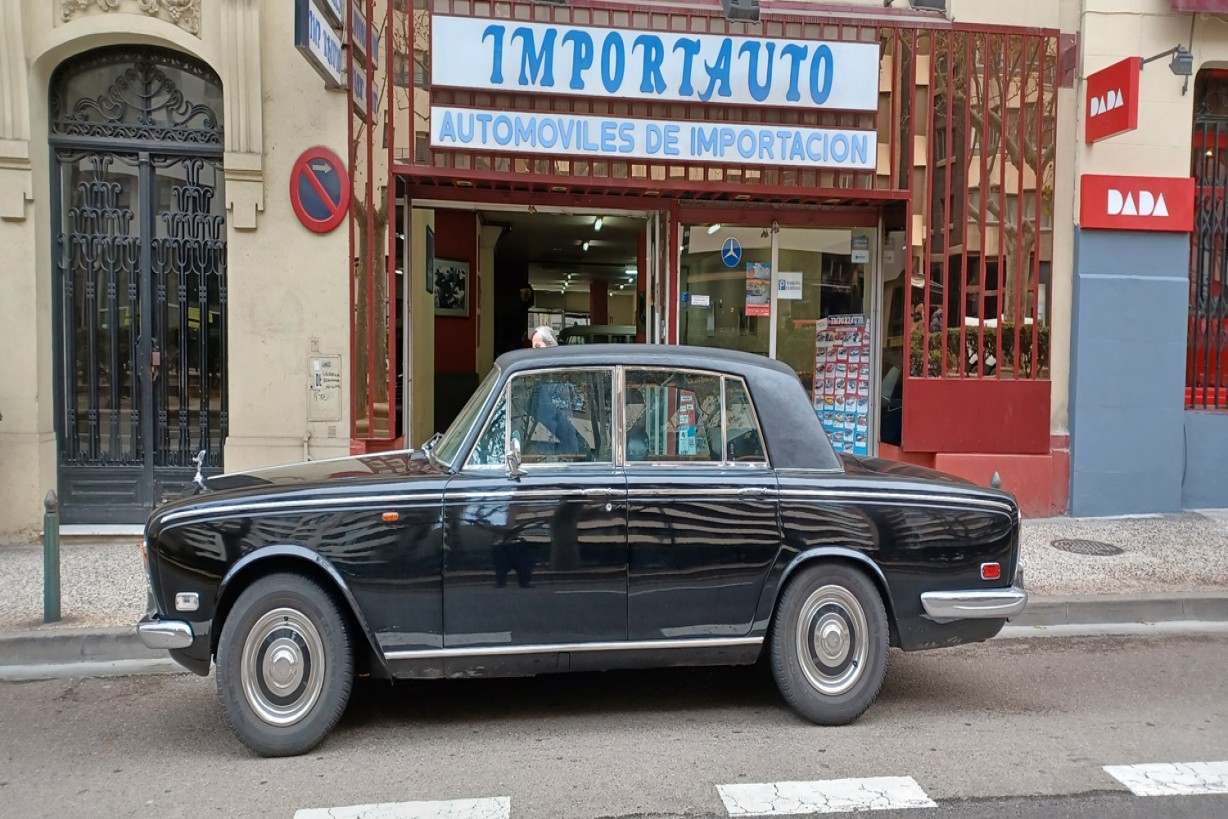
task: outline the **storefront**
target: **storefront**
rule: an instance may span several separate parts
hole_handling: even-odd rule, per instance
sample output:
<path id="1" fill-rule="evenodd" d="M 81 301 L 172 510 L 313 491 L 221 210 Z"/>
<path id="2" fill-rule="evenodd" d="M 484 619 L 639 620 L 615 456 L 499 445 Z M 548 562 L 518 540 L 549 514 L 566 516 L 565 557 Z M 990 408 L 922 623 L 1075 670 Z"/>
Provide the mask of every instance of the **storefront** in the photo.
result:
<path id="1" fill-rule="evenodd" d="M 616 338 L 738 349 L 783 360 L 797 372 L 838 446 L 939 467 L 987 484 L 996 472 L 1032 513 L 1064 509 L 1064 448 L 1073 176 L 1056 174 L 1059 110 L 1073 117 L 1075 78 L 1063 5 L 953 0 L 943 12 L 866 0 L 721 4 L 424 0 L 297 0 L 293 3 L 3 3 L 1 7 L 0 243 L 6 250 L 0 336 L 9 352 L 0 365 L 0 532 L 37 532 L 47 491 L 57 489 L 69 524 L 137 526 L 154 504 L 181 491 L 200 463 L 204 473 L 408 447 L 441 428 L 500 352 L 518 346 L 535 324 L 608 326 Z M 316 230 L 294 209 L 304 157 L 334 153 L 350 182 L 333 229 Z"/>
<path id="2" fill-rule="evenodd" d="M 983 484 L 1041 458 L 1044 488 L 1033 507 L 1065 503 L 1050 430 L 1049 346 L 1059 38 L 1053 30 L 956 25 L 941 14 L 868 7 L 855 13 L 790 3 L 763 10 L 757 22 L 728 19 L 719 7 L 678 9 L 593 2 L 488 4 L 444 1 L 390 17 L 395 37 L 412 57 L 400 84 L 393 82 L 392 167 L 407 242 L 399 264 L 406 283 L 383 329 L 409 327 L 397 352 L 410 362 L 400 386 L 417 399 L 396 440 L 356 442 L 355 449 L 377 449 L 424 437 L 446 421 L 421 410 L 438 411 L 440 348 L 466 350 L 466 378 L 474 383 L 493 359 L 494 314 L 507 300 L 481 305 L 503 274 L 493 260 L 503 234 L 491 212 L 581 215 L 597 224 L 617 214 L 644 220 L 635 263 L 636 319 L 641 340 L 745 350 L 783 360 L 796 370 L 838 446 L 850 452 L 880 454 L 961 472 Z M 475 301 L 465 324 L 420 305 L 427 300 L 443 235 L 439 220 L 465 233 Z M 396 388 L 398 378 L 375 362 L 372 395 Z M 522 287 L 536 301 L 549 294 Z"/>

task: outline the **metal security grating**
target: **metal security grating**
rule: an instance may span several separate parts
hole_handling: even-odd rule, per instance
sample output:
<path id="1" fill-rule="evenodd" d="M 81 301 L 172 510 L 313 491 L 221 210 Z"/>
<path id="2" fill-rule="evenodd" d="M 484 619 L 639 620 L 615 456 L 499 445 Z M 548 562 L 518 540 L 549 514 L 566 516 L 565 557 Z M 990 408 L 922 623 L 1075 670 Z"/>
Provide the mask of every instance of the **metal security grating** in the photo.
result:
<path id="1" fill-rule="evenodd" d="M 1228 180 L 1228 71 L 1204 71 L 1198 77 L 1192 152 L 1192 174 L 1196 181 L 1195 230 L 1192 239 L 1190 270 L 1190 297 L 1187 354 L 1185 406 L 1190 409 L 1228 411 L 1228 290 L 1225 286 L 1228 281 L 1228 197 L 1224 194 Z"/>

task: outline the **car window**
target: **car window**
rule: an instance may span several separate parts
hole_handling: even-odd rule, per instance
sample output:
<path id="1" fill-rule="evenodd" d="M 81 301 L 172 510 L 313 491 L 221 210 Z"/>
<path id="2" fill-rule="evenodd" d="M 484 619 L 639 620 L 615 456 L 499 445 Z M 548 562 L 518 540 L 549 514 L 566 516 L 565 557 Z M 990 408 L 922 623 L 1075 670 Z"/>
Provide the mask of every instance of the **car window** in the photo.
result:
<path id="1" fill-rule="evenodd" d="M 727 457 L 730 461 L 754 463 L 765 463 L 766 457 L 759 425 L 745 383 L 739 378 L 725 377 L 725 384 Z"/>
<path id="2" fill-rule="evenodd" d="M 558 370 L 520 375 L 511 380 L 508 394 L 510 399 L 508 418 L 509 437 L 520 441 L 521 463 L 526 465 L 549 463 L 612 463 L 612 436 L 613 422 L 612 389 L 613 379 L 612 370 Z"/>
<path id="3" fill-rule="evenodd" d="M 722 440 L 721 378 L 717 375 L 629 369 L 626 373 L 626 462 L 667 462 L 720 461 L 724 458 Z"/>
<path id="4" fill-rule="evenodd" d="M 468 432 L 476 420 L 489 395 L 499 381 L 500 367 L 494 366 L 436 445 L 434 451 L 435 455 L 446 463 L 451 464 Z"/>
<path id="5" fill-rule="evenodd" d="M 506 394 L 499 400 L 492 412 L 486 428 L 474 446 L 467 464 L 469 466 L 497 466 L 505 464 L 507 431 L 506 418 Z"/>

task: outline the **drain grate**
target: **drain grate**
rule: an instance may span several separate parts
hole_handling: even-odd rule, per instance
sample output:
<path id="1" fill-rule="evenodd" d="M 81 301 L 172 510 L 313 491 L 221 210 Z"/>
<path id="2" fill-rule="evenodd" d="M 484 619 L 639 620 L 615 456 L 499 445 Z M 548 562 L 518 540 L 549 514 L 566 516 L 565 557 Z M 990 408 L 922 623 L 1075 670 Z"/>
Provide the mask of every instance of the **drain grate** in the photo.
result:
<path id="1" fill-rule="evenodd" d="M 1073 538 L 1075 539 L 1056 539 L 1051 541 L 1051 545 L 1055 548 L 1070 553 L 1088 556 L 1114 556 L 1124 554 L 1124 549 L 1109 543 L 1094 540 Z"/>

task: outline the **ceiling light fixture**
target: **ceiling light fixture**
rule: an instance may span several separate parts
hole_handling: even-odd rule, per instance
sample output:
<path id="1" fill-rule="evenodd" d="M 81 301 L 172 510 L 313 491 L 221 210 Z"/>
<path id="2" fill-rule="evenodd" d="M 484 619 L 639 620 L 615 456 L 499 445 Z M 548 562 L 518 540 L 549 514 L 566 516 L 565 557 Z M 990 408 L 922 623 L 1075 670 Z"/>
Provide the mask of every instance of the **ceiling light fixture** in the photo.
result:
<path id="1" fill-rule="evenodd" d="M 598 216 L 595 220 L 594 225 L 594 231 L 600 231 L 603 225 L 603 217 Z"/>
<path id="2" fill-rule="evenodd" d="M 714 223 L 707 228 L 707 233 L 710 235 L 717 233 L 721 228 L 721 223 Z"/>

